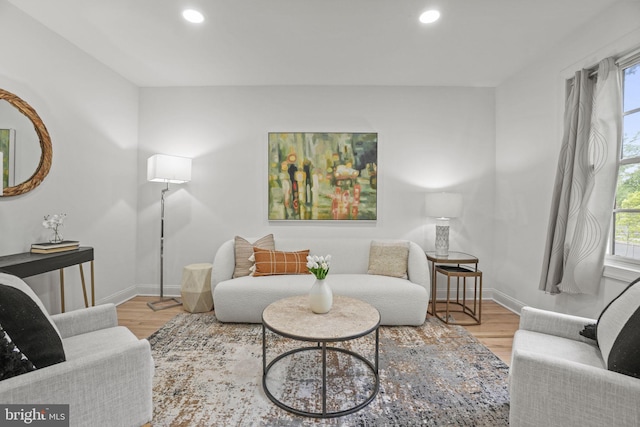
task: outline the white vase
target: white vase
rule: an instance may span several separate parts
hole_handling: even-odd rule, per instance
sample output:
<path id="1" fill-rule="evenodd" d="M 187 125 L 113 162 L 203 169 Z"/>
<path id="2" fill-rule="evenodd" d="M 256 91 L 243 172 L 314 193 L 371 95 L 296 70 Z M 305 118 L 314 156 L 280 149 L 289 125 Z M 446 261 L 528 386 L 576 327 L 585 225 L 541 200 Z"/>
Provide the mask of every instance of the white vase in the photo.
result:
<path id="1" fill-rule="evenodd" d="M 316 279 L 309 292 L 309 302 L 311 310 L 315 313 L 320 314 L 327 313 L 331 309 L 333 301 L 333 296 L 332 291 L 325 279 Z"/>

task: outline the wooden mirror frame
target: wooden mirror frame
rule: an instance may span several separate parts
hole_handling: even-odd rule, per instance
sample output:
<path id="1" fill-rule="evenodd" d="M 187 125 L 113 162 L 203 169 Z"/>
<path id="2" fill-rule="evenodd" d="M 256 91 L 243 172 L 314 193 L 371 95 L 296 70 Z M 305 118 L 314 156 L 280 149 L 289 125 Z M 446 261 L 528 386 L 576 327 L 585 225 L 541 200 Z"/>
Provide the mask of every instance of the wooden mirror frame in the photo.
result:
<path id="1" fill-rule="evenodd" d="M 39 138 L 41 151 L 40 161 L 36 170 L 29 179 L 14 186 L 5 188 L 2 194 L 3 197 L 20 195 L 28 192 L 34 189 L 44 180 L 50 169 L 52 161 L 52 146 L 50 136 L 43 122 L 34 109 L 28 103 L 12 93 L 0 88 L 0 100 L 5 100 L 8 102 L 31 121 Z"/>

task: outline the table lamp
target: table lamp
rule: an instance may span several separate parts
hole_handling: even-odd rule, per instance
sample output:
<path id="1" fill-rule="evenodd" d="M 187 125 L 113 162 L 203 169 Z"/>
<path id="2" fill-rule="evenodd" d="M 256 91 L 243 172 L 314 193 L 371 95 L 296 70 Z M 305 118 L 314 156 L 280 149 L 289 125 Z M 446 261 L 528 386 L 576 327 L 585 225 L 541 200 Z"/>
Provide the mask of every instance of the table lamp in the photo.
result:
<path id="1" fill-rule="evenodd" d="M 444 257 L 448 256 L 449 242 L 449 222 L 450 218 L 455 218 L 460 216 L 462 211 L 462 196 L 458 193 L 453 193 L 442 192 L 438 193 L 427 193 L 425 198 L 426 206 L 426 216 L 437 218 L 436 227 L 436 237 L 435 246 L 436 256 L 440 256 Z"/>
<path id="2" fill-rule="evenodd" d="M 191 169 L 192 159 L 183 157 L 173 156 L 160 154 L 156 154 L 148 158 L 147 165 L 147 180 L 153 182 L 162 182 L 166 183 L 166 187 L 161 192 L 161 216 L 160 239 L 160 299 L 156 301 L 146 303 L 150 308 L 155 311 L 177 306 L 183 304 L 177 297 L 164 298 L 163 291 L 164 273 L 163 263 L 164 241 L 165 193 L 169 191 L 169 183 L 181 184 L 191 181 Z"/>

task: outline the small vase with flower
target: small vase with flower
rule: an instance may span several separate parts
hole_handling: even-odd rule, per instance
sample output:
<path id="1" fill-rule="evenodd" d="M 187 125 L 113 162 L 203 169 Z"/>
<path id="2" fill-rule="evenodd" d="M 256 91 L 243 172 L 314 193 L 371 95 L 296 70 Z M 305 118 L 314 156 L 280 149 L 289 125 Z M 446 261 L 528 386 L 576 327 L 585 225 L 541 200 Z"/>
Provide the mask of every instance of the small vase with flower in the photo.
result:
<path id="1" fill-rule="evenodd" d="M 48 215 L 44 216 L 44 220 L 42 224 L 44 228 L 54 231 L 49 240 L 50 243 L 59 243 L 64 240 L 60 229 L 63 225 L 64 219 L 66 218 L 66 214 L 56 214 L 52 215 Z"/>
<path id="2" fill-rule="evenodd" d="M 326 279 L 330 267 L 331 255 L 323 256 L 307 256 L 307 268 L 316 278 L 316 279 L 309 292 L 309 302 L 311 310 L 317 314 L 323 314 L 329 312 L 332 306 L 333 300 L 333 296 L 332 291 Z"/>

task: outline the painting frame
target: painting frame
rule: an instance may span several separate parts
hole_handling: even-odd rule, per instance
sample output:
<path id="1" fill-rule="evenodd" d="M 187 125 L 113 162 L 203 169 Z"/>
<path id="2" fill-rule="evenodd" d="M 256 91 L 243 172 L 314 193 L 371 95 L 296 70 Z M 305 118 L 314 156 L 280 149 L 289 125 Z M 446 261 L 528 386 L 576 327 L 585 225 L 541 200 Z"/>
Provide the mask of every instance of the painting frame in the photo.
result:
<path id="1" fill-rule="evenodd" d="M 0 169 L 2 172 L 2 185 L 0 188 L 6 188 L 15 186 L 15 129 L 0 129 L 0 152 L 3 153 L 2 160 L 2 166 Z"/>
<path id="2" fill-rule="evenodd" d="M 377 221 L 378 132 L 268 132 L 268 196 L 267 217 L 269 221 L 285 221 L 289 222 L 312 221 L 341 221 L 354 222 Z"/>

